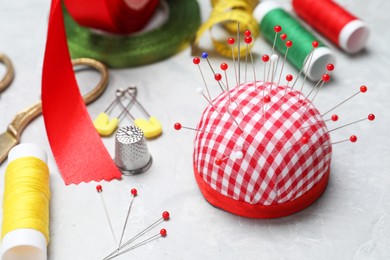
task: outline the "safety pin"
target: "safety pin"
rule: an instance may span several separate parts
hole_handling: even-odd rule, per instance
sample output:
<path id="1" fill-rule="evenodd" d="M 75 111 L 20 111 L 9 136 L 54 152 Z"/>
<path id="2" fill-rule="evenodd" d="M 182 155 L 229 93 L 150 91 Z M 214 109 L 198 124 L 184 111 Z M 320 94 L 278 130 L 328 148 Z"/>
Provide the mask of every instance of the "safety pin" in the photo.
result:
<path id="1" fill-rule="evenodd" d="M 119 89 L 115 91 L 115 98 L 109 105 L 106 109 L 97 116 L 93 122 L 93 124 L 98 133 L 102 136 L 107 136 L 112 134 L 113 132 L 117 127 L 119 123 L 119 118 L 114 116 L 111 120 L 108 113 L 115 105 L 118 101 L 123 95 L 125 90 Z"/>
<path id="2" fill-rule="evenodd" d="M 4 76 L 0 81 L 0 93 L 8 87 L 12 81 L 14 77 L 14 69 L 11 61 L 5 54 L 1 53 L 0 54 L 0 62 L 4 64 L 6 68 L 6 71 Z"/>
<path id="3" fill-rule="evenodd" d="M 132 98 L 126 106 L 122 104 L 121 98 L 125 96 L 129 89 L 117 89 L 115 92 L 115 99 L 108 105 L 106 109 L 102 112 L 93 120 L 93 124 L 97 132 L 102 136 L 108 136 L 112 134 L 118 126 L 119 122 L 121 118 L 125 113 L 125 112 L 133 118 L 129 111 L 134 102 Z M 109 114 L 114 108 L 116 104 L 120 104 L 122 110 L 120 114 L 116 117 L 110 118 Z M 134 90 L 135 96 L 137 93 L 137 89 Z"/>
<path id="4" fill-rule="evenodd" d="M 162 133 L 162 126 L 161 124 L 156 117 L 150 115 L 142 105 L 131 92 L 130 90 L 133 90 L 137 88 L 135 85 L 132 85 L 127 88 L 127 92 L 148 118 L 149 119 L 139 118 L 135 118 L 130 115 L 132 118 L 136 127 L 137 126 L 138 127 L 143 131 L 145 138 L 149 139 L 154 138 L 158 136 Z"/>
<path id="5" fill-rule="evenodd" d="M 17 114 L 8 126 L 6 131 L 0 135 L 0 164 L 6 159 L 10 150 L 11 149 L 20 142 L 20 138 L 23 131 L 28 124 L 34 119 L 42 113 L 42 104 L 43 103 L 39 102 L 23 110 Z M 95 69 L 101 74 L 101 78 L 97 85 L 89 92 L 83 96 L 84 103 L 88 104 L 92 102 L 98 98 L 104 91 L 108 83 L 108 70 L 106 66 L 100 62 L 96 60 L 88 58 L 79 58 L 71 61 L 73 66 L 81 65 L 85 65 Z"/>

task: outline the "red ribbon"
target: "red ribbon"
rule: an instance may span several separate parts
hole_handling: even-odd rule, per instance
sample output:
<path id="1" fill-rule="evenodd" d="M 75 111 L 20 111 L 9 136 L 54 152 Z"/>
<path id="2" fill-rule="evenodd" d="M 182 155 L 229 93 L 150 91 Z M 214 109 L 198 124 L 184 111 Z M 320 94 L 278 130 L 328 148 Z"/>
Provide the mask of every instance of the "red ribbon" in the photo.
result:
<path id="1" fill-rule="evenodd" d="M 147 24 L 154 12 L 160 0 L 64 0 L 65 4 L 68 11 L 74 20 L 82 26 L 98 29 L 113 33 L 127 34 L 139 31 Z"/>
<path id="2" fill-rule="evenodd" d="M 93 126 L 92 122 L 78 88 L 77 82 L 74 73 L 68 49 L 60 0 L 52 0 L 43 68 L 42 77 L 42 106 L 43 114 L 46 130 L 53 154 L 55 158 L 62 177 L 66 184 L 76 184 L 83 182 L 106 180 L 111 180 L 115 178 L 121 178 L 121 174 L 114 163 Z"/>

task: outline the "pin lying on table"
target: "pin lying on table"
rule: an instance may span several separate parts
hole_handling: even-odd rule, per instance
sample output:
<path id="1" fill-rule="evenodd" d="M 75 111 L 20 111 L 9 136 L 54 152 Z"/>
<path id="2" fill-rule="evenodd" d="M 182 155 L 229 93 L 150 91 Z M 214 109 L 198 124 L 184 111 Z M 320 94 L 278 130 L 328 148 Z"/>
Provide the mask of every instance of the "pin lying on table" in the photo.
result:
<path id="1" fill-rule="evenodd" d="M 138 89 L 117 89 L 115 93 L 115 98 L 109 105 L 106 109 L 97 116 L 93 122 L 94 126 L 98 133 L 102 136 L 108 136 L 112 134 L 117 128 L 122 116 L 126 114 L 130 115 L 131 118 L 133 118 L 129 111 L 129 110 L 133 103 L 133 100 L 130 100 L 128 104 L 124 106 L 121 99 L 126 96 L 126 93 L 130 93 L 134 90 L 134 97 L 136 94 Z M 122 110 L 118 117 L 114 117 L 110 120 L 109 114 L 114 108 L 117 103 L 122 107 Z"/>

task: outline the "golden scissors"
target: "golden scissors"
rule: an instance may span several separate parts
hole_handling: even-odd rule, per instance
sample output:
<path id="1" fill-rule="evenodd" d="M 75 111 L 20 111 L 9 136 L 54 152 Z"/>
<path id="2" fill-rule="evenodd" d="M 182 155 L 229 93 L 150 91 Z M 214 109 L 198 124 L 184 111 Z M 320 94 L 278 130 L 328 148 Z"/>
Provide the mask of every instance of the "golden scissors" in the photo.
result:
<path id="1" fill-rule="evenodd" d="M 0 53 L 0 62 L 4 63 L 6 70 L 4 77 L 0 80 L 0 93 L 8 87 L 12 81 L 14 76 L 14 71 L 12 63 L 10 59 L 4 54 Z"/>
<path id="2" fill-rule="evenodd" d="M 40 101 L 39 102 L 19 112 L 14 118 L 8 126 L 6 131 L 0 135 L 0 164 L 5 160 L 8 155 L 9 150 L 20 142 L 20 138 L 23 131 L 28 124 L 34 119 L 42 113 L 42 105 Z M 92 102 L 98 98 L 104 91 L 108 83 L 108 71 L 107 67 L 103 64 L 95 60 L 87 58 L 79 58 L 72 61 L 73 66 L 84 65 L 91 67 L 95 69 L 101 74 L 101 78 L 96 87 L 90 91 L 90 92 L 83 96 L 84 101 L 87 105 Z"/>

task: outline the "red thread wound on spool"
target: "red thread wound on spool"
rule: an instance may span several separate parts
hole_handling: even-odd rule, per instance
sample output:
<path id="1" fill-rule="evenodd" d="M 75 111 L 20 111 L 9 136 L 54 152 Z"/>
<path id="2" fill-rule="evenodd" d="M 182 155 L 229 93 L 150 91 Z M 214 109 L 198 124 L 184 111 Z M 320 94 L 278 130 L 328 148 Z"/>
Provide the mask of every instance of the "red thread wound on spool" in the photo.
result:
<path id="1" fill-rule="evenodd" d="M 341 48 L 350 53 L 355 53 L 363 49 L 367 40 L 369 32 L 367 27 L 363 22 L 333 1 L 324 1 L 302 0 L 293 0 L 292 3 L 296 13 L 311 26 L 333 42 L 334 43 Z"/>

